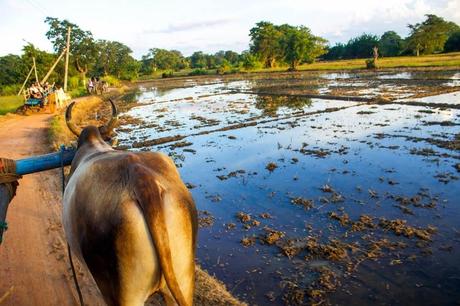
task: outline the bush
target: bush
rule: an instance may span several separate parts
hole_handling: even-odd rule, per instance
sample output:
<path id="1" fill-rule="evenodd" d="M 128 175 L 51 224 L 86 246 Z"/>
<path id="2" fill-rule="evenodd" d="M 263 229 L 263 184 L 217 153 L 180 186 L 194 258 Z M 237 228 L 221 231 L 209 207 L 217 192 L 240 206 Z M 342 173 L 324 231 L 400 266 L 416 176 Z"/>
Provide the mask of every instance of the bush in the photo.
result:
<path id="1" fill-rule="evenodd" d="M 241 64 L 246 70 L 250 70 L 259 69 L 263 67 L 263 64 L 258 60 L 257 56 L 254 55 L 250 53 L 247 52 L 242 54 Z"/>
<path id="2" fill-rule="evenodd" d="M 88 93 L 86 88 L 82 86 L 73 89 L 68 92 L 70 94 L 71 98 L 75 98 L 87 95 Z"/>
<path id="3" fill-rule="evenodd" d="M 166 71 L 162 73 L 162 78 L 170 78 L 174 76 L 173 73 L 173 71 Z"/>
<path id="4" fill-rule="evenodd" d="M 24 103 L 23 97 L 21 96 L 12 95 L 8 96 L 1 96 L 0 99 L 0 115 L 3 115 L 10 112 L 13 112 Z"/>
<path id="5" fill-rule="evenodd" d="M 198 68 L 188 73 L 189 77 L 190 76 L 207 75 L 208 73 L 206 69 Z"/>
<path id="6" fill-rule="evenodd" d="M 68 85 L 70 90 L 78 88 L 80 84 L 80 78 L 77 76 L 73 76 L 71 77 L 70 77 L 68 81 Z"/>
<path id="7" fill-rule="evenodd" d="M 377 69 L 378 67 L 376 61 L 373 59 L 367 59 L 366 62 L 366 68 L 369 69 Z"/>
<path id="8" fill-rule="evenodd" d="M 21 87 L 21 85 L 19 84 L 15 84 L 11 85 L 5 85 L 0 87 L 0 95 L 4 96 L 15 95 L 17 94 Z"/>
<path id="9" fill-rule="evenodd" d="M 100 79 L 108 83 L 109 86 L 116 87 L 121 87 L 122 85 L 120 80 L 113 76 L 109 75 L 103 77 Z"/>

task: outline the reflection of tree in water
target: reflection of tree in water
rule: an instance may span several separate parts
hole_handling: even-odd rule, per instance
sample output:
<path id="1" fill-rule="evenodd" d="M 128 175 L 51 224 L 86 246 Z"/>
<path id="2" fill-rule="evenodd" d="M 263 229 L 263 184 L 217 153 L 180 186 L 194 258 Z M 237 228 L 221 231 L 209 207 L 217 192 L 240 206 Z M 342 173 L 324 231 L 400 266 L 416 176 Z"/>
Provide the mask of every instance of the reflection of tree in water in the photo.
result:
<path id="1" fill-rule="evenodd" d="M 137 102 L 142 92 L 139 88 L 137 88 L 133 90 L 128 92 L 128 93 L 122 96 L 122 101 L 128 103 Z"/>
<path id="2" fill-rule="evenodd" d="M 265 114 L 272 115 L 276 114 L 277 110 L 281 107 L 286 107 L 292 109 L 301 109 L 306 106 L 310 106 L 312 103 L 311 99 L 303 97 L 287 96 L 264 96 L 258 95 L 256 98 L 256 105 L 255 103 L 256 108 L 261 110 Z"/>

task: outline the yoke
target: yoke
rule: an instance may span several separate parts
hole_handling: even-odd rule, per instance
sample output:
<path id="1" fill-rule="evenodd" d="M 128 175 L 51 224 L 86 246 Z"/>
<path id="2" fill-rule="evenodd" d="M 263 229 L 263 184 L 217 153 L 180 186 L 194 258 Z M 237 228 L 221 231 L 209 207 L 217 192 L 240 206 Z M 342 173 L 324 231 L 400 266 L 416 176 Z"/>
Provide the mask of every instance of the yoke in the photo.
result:
<path id="1" fill-rule="evenodd" d="M 17 180 L 21 178 L 24 175 L 62 167 L 71 164 L 76 152 L 76 149 L 72 147 L 67 148 L 62 145 L 60 151 L 48 154 L 30 157 L 18 160 L 2 159 L 2 163 L 0 163 L 0 245 L 2 241 L 3 234 L 7 229 L 6 217 L 8 206 L 15 194 L 16 188 L 18 184 Z M 3 165 L 3 163 L 9 164 L 7 166 Z"/>

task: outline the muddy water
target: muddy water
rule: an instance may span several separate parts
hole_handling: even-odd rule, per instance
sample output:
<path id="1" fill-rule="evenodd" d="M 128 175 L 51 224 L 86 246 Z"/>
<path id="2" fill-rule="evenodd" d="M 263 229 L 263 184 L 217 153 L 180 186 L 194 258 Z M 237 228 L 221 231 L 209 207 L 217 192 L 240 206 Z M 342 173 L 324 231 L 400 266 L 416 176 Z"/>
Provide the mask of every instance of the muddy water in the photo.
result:
<path id="1" fill-rule="evenodd" d="M 174 159 L 200 210 L 200 228 L 197 254 L 200 265 L 222 280 L 234 294 L 251 304 L 301 304 L 316 302 L 346 305 L 389 304 L 450 305 L 460 301 L 460 174 L 460 138 L 460 110 L 456 108 L 437 108 L 435 102 L 460 104 L 457 93 L 421 99 L 426 105 L 410 106 L 396 102 L 383 105 L 366 104 L 362 102 L 306 98 L 295 94 L 334 92 L 340 86 L 346 94 L 378 96 L 383 92 L 393 98 L 416 97 L 421 91 L 434 92 L 455 90 L 458 72 L 417 72 L 400 73 L 299 75 L 227 82 L 218 79 L 206 84 L 197 85 L 190 79 L 186 87 L 173 89 L 143 88 L 131 98 L 139 102 L 124 115 L 136 119 L 119 128 L 120 145 L 135 150 L 155 150 L 164 152 Z M 150 140 L 181 134 L 180 141 L 151 145 Z M 266 91 L 291 95 L 275 97 L 259 94 Z"/>

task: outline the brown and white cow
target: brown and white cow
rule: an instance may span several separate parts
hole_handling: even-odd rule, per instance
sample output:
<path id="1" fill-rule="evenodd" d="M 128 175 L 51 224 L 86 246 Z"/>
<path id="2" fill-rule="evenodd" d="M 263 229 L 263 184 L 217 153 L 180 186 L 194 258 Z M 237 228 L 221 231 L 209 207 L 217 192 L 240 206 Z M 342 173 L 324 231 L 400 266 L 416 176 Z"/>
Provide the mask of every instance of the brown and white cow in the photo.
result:
<path id="1" fill-rule="evenodd" d="M 197 227 L 197 217 L 195 205 L 190 193 L 182 181 L 172 160 L 163 154 L 148 152 L 131 152 L 115 150 L 104 141 L 110 134 L 116 119 L 117 111 L 111 100 L 112 118 L 109 124 L 101 127 L 89 126 L 80 131 L 71 121 L 71 114 L 74 103 L 70 104 L 66 112 L 66 122 L 71 131 L 78 135 L 78 148 L 71 166 L 70 178 L 66 187 L 64 197 L 63 222 L 66 236 L 72 250 L 79 260 L 87 265 L 108 305 L 142 305 L 152 293 L 161 292 L 167 304 L 192 305 L 194 289 L 194 263 Z"/>

